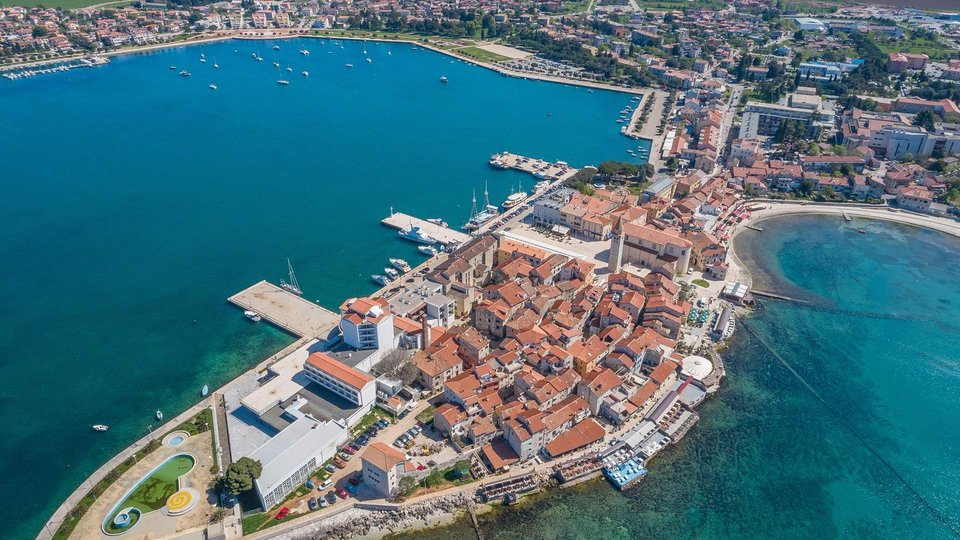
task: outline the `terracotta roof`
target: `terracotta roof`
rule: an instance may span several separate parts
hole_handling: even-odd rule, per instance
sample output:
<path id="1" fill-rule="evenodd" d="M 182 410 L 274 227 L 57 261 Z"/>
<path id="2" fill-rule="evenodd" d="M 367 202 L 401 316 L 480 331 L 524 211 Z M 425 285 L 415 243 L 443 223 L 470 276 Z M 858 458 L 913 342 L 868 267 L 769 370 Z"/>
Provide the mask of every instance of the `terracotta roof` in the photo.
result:
<path id="1" fill-rule="evenodd" d="M 378 441 L 370 444 L 361 456 L 362 460 L 383 471 L 388 471 L 398 464 L 406 461 L 405 455 L 397 450 L 386 444 Z"/>
<path id="2" fill-rule="evenodd" d="M 346 365 L 321 352 L 314 352 L 308 357 L 307 362 L 311 366 L 353 388 L 359 390 L 374 380 L 371 376 L 355 368 Z"/>
<path id="3" fill-rule="evenodd" d="M 596 421 L 591 418 L 587 418 L 574 426 L 569 430 L 563 433 L 546 445 L 546 450 L 551 456 L 556 457 L 578 449 L 603 439 L 606 432 Z"/>

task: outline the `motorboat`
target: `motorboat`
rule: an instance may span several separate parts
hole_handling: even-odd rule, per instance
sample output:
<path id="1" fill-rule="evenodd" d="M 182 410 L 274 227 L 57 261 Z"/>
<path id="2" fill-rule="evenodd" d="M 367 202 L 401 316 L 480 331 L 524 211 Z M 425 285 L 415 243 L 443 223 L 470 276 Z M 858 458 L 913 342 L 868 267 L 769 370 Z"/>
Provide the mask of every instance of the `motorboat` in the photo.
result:
<path id="1" fill-rule="evenodd" d="M 394 268 L 388 267 L 384 267 L 384 272 L 388 277 L 392 279 L 396 279 L 399 275 L 399 273 Z"/>
<path id="2" fill-rule="evenodd" d="M 286 69 L 287 72 L 292 72 L 293 70 L 293 68 L 289 66 Z"/>
<path id="3" fill-rule="evenodd" d="M 187 77 L 191 76 L 190 72 L 186 70 L 182 70 L 179 74 L 180 76 Z"/>
<path id="4" fill-rule="evenodd" d="M 422 253 L 429 256 L 435 256 L 439 253 L 434 246 L 430 245 L 425 245 L 423 246 L 418 246 L 418 250 Z"/>
<path id="5" fill-rule="evenodd" d="M 309 72 L 305 70 L 301 72 L 301 75 L 304 77 L 309 77 Z"/>
<path id="6" fill-rule="evenodd" d="M 163 414 L 159 409 L 155 411 L 155 416 L 158 421 L 162 421 L 163 419 Z"/>
<path id="7" fill-rule="evenodd" d="M 91 426 L 93 430 L 101 432 L 105 432 L 110 428 L 106 425 L 102 424 L 96 424 Z"/>
<path id="8" fill-rule="evenodd" d="M 256 312 L 251 310 L 245 310 L 244 312 L 244 316 L 251 320 L 251 321 L 258 322 L 262 319 L 260 315 Z"/>
<path id="9" fill-rule="evenodd" d="M 176 70 L 177 68 L 177 66 L 172 65 L 168 67 L 170 68 L 168 69 L 172 70 Z"/>
<path id="10" fill-rule="evenodd" d="M 390 279 L 383 275 L 373 274 L 375 275 L 371 275 L 371 279 L 375 282 L 381 285 L 385 286 L 390 283 Z"/>
<path id="11" fill-rule="evenodd" d="M 306 49 L 302 49 L 298 52 L 302 55 L 305 56 L 309 56 L 310 54 L 310 52 Z"/>
<path id="12" fill-rule="evenodd" d="M 203 397 L 207 396 L 209 392 L 209 388 L 208 385 L 205 384 L 202 388 L 201 390 L 201 394 Z"/>
<path id="13" fill-rule="evenodd" d="M 276 82 L 280 85 L 289 85 L 289 81 L 282 79 L 281 79 Z"/>
<path id="14" fill-rule="evenodd" d="M 441 76 L 440 78 L 440 82 L 443 83 L 448 83 L 448 78 L 445 76 Z"/>
<path id="15" fill-rule="evenodd" d="M 397 258 L 390 258 L 389 260 L 390 264 L 394 266 L 396 269 L 401 271 L 405 273 L 410 271 L 411 267 L 405 260 Z"/>
<path id="16" fill-rule="evenodd" d="M 353 68 L 354 67 L 352 63 L 348 63 L 344 65 L 346 66 L 345 67 L 349 68 Z"/>
<path id="17" fill-rule="evenodd" d="M 272 63 L 274 67 L 279 68 L 280 66 L 279 62 L 274 61 Z"/>
<path id="18" fill-rule="evenodd" d="M 415 242 L 425 244 L 434 244 L 438 241 L 425 232 L 418 226 L 411 225 L 408 229 L 401 229 L 398 234 L 401 238 Z"/>
<path id="19" fill-rule="evenodd" d="M 437 225 L 441 227 L 449 227 L 448 223 L 439 218 L 427 218 L 426 221 L 433 224 Z"/>
<path id="20" fill-rule="evenodd" d="M 366 57 L 366 62 L 368 63 L 372 63 L 372 59 L 368 57 L 367 59 Z"/>
<path id="21" fill-rule="evenodd" d="M 273 48 L 273 50 L 278 51 L 276 50 L 280 50 L 280 46 L 278 45 L 274 45 Z"/>
<path id="22" fill-rule="evenodd" d="M 214 84 L 213 85 L 212 83 L 207 86 L 212 90 L 217 90 L 218 87 Z"/>

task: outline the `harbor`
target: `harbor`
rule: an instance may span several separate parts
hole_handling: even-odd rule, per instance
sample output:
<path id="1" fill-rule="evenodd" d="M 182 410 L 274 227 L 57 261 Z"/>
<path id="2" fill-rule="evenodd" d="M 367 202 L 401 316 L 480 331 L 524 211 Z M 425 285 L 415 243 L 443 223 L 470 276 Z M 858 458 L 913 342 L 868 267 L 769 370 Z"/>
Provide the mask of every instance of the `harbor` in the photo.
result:
<path id="1" fill-rule="evenodd" d="M 319 337 L 324 336 L 337 326 L 340 320 L 339 315 L 268 282 L 263 280 L 229 297 L 228 301 L 242 309 L 254 312 L 270 323 L 298 337 Z"/>
<path id="2" fill-rule="evenodd" d="M 4 69 L 2 76 L 10 80 L 15 80 L 33 77 L 39 75 L 68 71 L 72 69 L 99 66 L 109 64 L 110 60 L 108 58 L 100 56 L 94 56 L 87 58 L 83 58 L 27 67 L 20 66 L 11 68 Z"/>
<path id="3" fill-rule="evenodd" d="M 579 170 L 569 166 L 565 161 L 548 162 L 540 159 L 531 158 L 505 151 L 494 155 L 489 160 L 490 166 L 497 169 L 510 169 L 531 174 L 539 179 L 551 181 L 565 180 L 573 176 Z"/>
<path id="4" fill-rule="evenodd" d="M 453 246 L 461 244 L 469 239 L 470 235 L 462 232 L 456 231 L 440 224 L 424 219 L 419 218 L 400 212 L 394 212 L 391 208 L 391 213 L 387 217 L 382 219 L 381 223 L 386 226 L 397 229 L 401 232 L 417 228 L 429 237 L 425 240 L 415 240 L 419 243 L 427 244 L 436 243 L 442 244 L 446 246 Z M 431 237 L 436 242 L 428 242 Z"/>

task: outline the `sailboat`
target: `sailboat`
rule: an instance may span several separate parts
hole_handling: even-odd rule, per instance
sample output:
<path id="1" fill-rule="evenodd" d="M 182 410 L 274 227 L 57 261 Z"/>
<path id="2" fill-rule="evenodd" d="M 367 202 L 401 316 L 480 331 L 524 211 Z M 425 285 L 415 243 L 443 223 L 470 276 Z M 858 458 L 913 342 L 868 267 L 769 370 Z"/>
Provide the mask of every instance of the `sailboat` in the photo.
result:
<path id="1" fill-rule="evenodd" d="M 298 296 L 302 296 L 302 291 L 300 288 L 290 261 L 288 257 L 288 268 L 289 282 L 281 280 L 281 288 L 286 291 Z"/>
<path id="2" fill-rule="evenodd" d="M 201 395 L 205 397 L 206 396 L 207 396 L 209 392 L 209 388 L 206 384 L 202 387 L 201 391 Z"/>
<path id="3" fill-rule="evenodd" d="M 216 69 L 220 69 L 215 57 L 213 67 Z"/>
<path id="4" fill-rule="evenodd" d="M 499 212 L 499 208 L 490 204 L 487 184 L 485 181 L 484 200 L 484 209 L 478 212 L 477 205 L 476 195 L 474 191 L 472 202 L 471 216 L 467 223 L 462 227 L 466 230 L 473 231 L 479 229 L 481 225 L 497 216 Z"/>
<path id="5" fill-rule="evenodd" d="M 205 55 L 202 51 L 202 45 L 201 47 L 200 58 L 200 62 L 202 63 L 206 63 L 206 60 Z"/>
<path id="6" fill-rule="evenodd" d="M 162 421 L 163 419 L 163 413 L 158 409 L 155 414 L 155 416 L 158 421 Z"/>

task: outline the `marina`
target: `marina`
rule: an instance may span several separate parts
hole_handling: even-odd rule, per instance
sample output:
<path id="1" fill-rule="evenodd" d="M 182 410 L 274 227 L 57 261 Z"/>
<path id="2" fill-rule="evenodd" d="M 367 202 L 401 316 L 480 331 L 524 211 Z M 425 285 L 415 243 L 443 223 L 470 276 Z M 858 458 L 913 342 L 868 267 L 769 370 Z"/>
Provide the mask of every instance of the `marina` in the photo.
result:
<path id="1" fill-rule="evenodd" d="M 99 56 L 93 56 L 91 57 L 33 66 L 31 67 L 16 67 L 4 69 L 2 76 L 10 80 L 15 80 L 33 77 L 34 76 L 67 71 L 78 68 L 94 67 L 111 63 L 108 58 Z"/>
<path id="2" fill-rule="evenodd" d="M 316 337 L 325 335 L 339 323 L 338 315 L 320 306 L 306 300 L 264 280 L 259 282 L 228 298 L 229 302 L 245 310 L 253 312 L 261 318 L 298 337 Z"/>
<path id="3" fill-rule="evenodd" d="M 445 245 L 458 245 L 470 239 L 469 235 L 431 222 L 425 219 L 418 218 L 399 212 L 393 212 L 391 208 L 391 214 L 380 221 L 384 225 L 402 231 L 412 227 L 418 227 L 420 230 L 436 240 L 436 242 Z"/>
<path id="4" fill-rule="evenodd" d="M 549 162 L 542 160 L 505 152 L 494 154 L 489 160 L 490 166 L 496 169 L 511 169 L 531 174 L 537 178 L 552 181 L 565 180 L 576 174 L 577 170 L 564 161 Z"/>

